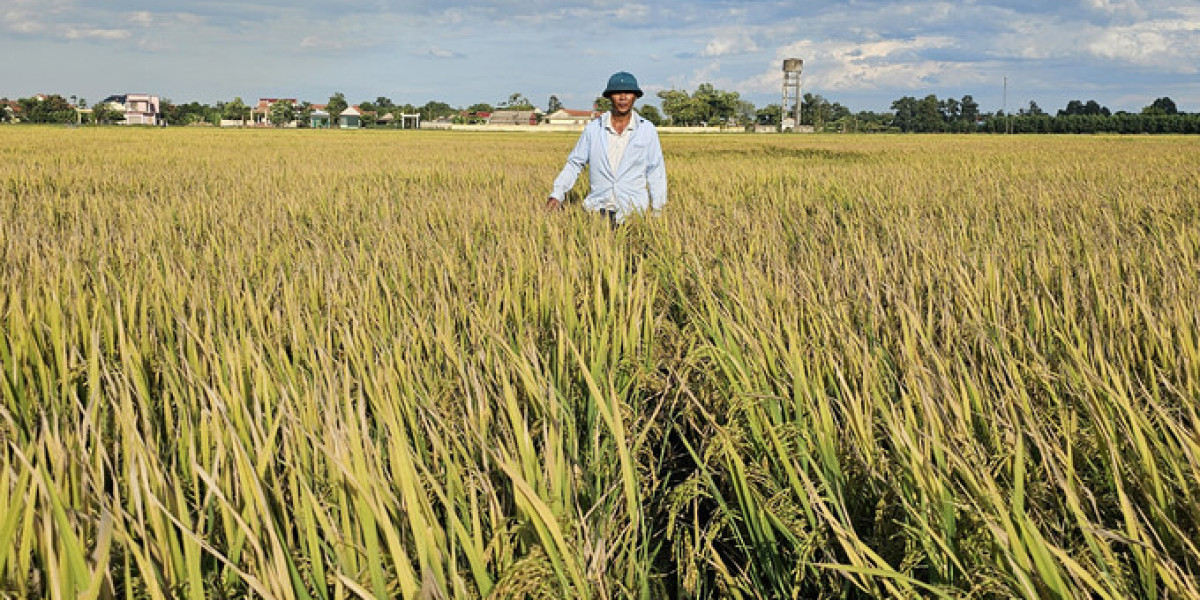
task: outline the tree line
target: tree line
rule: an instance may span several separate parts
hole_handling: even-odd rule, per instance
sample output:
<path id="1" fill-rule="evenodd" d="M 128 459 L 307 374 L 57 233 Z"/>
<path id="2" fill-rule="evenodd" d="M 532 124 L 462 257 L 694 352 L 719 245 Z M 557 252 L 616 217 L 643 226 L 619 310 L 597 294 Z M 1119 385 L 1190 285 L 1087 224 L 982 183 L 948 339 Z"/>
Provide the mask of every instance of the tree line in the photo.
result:
<path id="1" fill-rule="evenodd" d="M 121 111 L 101 101 L 81 115 L 77 109 L 88 109 L 87 100 L 72 95 L 69 99 L 57 93 L 45 96 L 24 98 L 13 101 L 0 97 L 0 122 L 20 121 L 25 123 L 62 124 L 81 122 L 92 124 L 114 124 L 124 119 Z M 409 104 L 397 104 L 385 96 L 379 96 L 373 101 L 362 101 L 356 105 L 364 112 L 381 117 L 387 114 L 419 114 L 423 120 L 454 119 L 465 122 L 467 113 L 492 112 L 498 108 L 513 110 L 531 110 L 535 107 L 523 94 L 515 93 L 497 104 L 479 103 L 465 109 L 454 107 L 444 102 L 432 100 L 420 106 Z M 161 116 L 167 124 L 175 126 L 208 123 L 216 126 L 222 121 L 250 121 L 252 108 L 239 96 L 230 101 L 219 101 L 211 105 L 198 102 L 176 103 L 164 98 L 160 104 Z M 318 105 L 308 102 L 280 101 L 271 103 L 266 118 L 276 126 L 296 120 L 302 126 L 306 126 Z M 342 92 L 335 92 L 322 108 L 327 114 L 338 115 L 351 105 Z"/>
<path id="2" fill-rule="evenodd" d="M 922 98 L 907 96 L 892 101 L 890 112 L 853 111 L 818 94 L 804 93 L 801 99 L 801 126 L 824 132 L 1006 133 L 1200 133 L 1200 113 L 1183 113 L 1169 97 L 1159 97 L 1137 113 L 1111 111 L 1094 100 L 1073 100 L 1053 115 L 1043 110 L 1034 101 L 1014 112 L 985 112 L 970 94 L 957 98 L 939 98 L 932 93 Z M 672 89 L 656 93 L 661 108 L 645 103 L 638 106 L 638 112 L 656 125 L 742 127 L 780 127 L 785 113 L 790 114 L 796 108 L 772 104 L 758 108 L 735 91 L 721 90 L 706 82 L 692 91 Z M 386 114 L 418 114 L 423 121 L 446 120 L 457 123 L 479 123 L 496 110 L 535 110 L 535 105 L 523 94 L 518 92 L 495 104 L 481 102 L 462 109 L 434 99 L 422 105 L 397 104 L 385 96 L 357 103 L 362 112 L 382 117 Z M 52 95 L 39 98 L 23 98 L 13 102 L 1 98 L 0 121 L 11 121 L 17 113 L 24 123 L 74 123 L 81 119 L 75 109 L 88 107 L 85 99 Z M 214 104 L 161 102 L 162 117 L 169 125 L 218 124 L 223 120 L 249 121 L 252 109 L 240 98 Z M 267 119 L 276 126 L 295 121 L 306 127 L 317 106 L 308 102 L 277 101 L 270 107 Z M 120 122 L 121 112 L 101 102 L 82 121 L 102 124 Z M 335 92 L 323 108 L 330 115 L 338 115 L 350 105 L 344 94 Z M 564 107 L 557 96 L 551 95 L 546 107 L 547 114 Z M 596 97 L 591 108 L 602 111 L 610 107 L 607 98 Z M 374 120 L 367 119 L 364 126 L 374 126 Z"/>
<path id="3" fill-rule="evenodd" d="M 1071 100 L 1053 115 L 1041 109 L 1035 101 L 1011 114 L 1003 111 L 983 112 L 972 96 L 940 99 L 933 93 L 920 99 L 908 96 L 893 101 L 890 112 L 883 113 L 866 111 L 855 113 L 835 102 L 830 102 L 819 95 L 803 94 L 801 124 L 820 131 L 859 132 L 967 133 L 1164 133 L 1190 134 L 1200 133 L 1200 113 L 1183 113 L 1169 97 L 1159 97 L 1139 112 L 1111 111 L 1094 100 Z M 769 125 L 777 123 L 782 110 L 777 104 L 758 111 L 759 123 Z"/>

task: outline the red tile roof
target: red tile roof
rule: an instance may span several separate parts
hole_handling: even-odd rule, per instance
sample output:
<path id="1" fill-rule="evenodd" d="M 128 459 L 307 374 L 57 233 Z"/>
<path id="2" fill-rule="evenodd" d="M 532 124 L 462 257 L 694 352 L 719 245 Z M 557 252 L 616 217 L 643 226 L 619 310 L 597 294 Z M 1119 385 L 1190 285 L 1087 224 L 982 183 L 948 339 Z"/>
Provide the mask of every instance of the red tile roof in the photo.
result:
<path id="1" fill-rule="evenodd" d="M 280 101 L 289 102 L 294 105 L 299 105 L 299 103 L 296 99 L 290 98 L 260 98 L 255 108 L 260 111 L 264 111 L 269 110 L 270 106 L 276 102 Z"/>

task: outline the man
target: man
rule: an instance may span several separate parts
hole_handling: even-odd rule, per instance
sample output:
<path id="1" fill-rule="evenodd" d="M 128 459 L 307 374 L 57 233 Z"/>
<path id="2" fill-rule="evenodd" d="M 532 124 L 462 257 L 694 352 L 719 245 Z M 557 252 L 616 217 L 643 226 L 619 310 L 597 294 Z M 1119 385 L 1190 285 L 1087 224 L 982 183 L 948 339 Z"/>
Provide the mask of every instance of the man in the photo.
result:
<path id="1" fill-rule="evenodd" d="M 654 125 L 633 110 L 636 100 L 643 95 L 634 76 L 626 72 L 618 72 L 610 77 L 603 94 L 612 104 L 611 110 L 588 123 L 554 183 L 547 205 L 550 210 L 560 209 L 567 192 L 573 187 L 584 165 L 590 165 L 590 192 L 583 202 L 585 209 L 606 215 L 615 223 L 621 223 L 634 213 L 658 213 L 667 203 L 667 184 L 660 142 Z"/>

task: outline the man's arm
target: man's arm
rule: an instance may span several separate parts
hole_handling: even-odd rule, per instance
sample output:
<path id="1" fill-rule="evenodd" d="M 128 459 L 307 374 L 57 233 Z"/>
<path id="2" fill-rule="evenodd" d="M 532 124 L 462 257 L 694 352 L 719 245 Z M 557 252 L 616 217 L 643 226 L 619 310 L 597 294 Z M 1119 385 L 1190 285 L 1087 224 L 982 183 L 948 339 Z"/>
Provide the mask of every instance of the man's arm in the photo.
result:
<path id="1" fill-rule="evenodd" d="M 655 212 L 662 210 L 667 202 L 668 191 L 665 164 L 657 131 L 653 131 L 648 149 L 646 174 L 650 200 L 650 209 Z"/>
<path id="2" fill-rule="evenodd" d="M 554 209 L 559 208 L 562 204 L 568 191 L 573 187 L 583 167 L 589 163 L 589 154 L 591 142 L 590 128 L 585 127 L 574 148 L 568 156 L 565 165 L 554 181 L 552 189 L 547 202 L 547 208 Z"/>

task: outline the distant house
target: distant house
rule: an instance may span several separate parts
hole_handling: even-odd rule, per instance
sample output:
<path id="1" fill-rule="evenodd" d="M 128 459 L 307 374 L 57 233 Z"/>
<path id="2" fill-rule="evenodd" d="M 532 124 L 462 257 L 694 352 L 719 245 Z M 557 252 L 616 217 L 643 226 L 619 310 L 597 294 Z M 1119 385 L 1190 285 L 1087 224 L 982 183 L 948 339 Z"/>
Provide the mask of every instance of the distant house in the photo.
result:
<path id="1" fill-rule="evenodd" d="M 258 126 L 267 126 L 271 125 L 270 116 L 271 107 L 277 102 L 287 102 L 291 104 L 294 109 L 299 107 L 299 103 L 296 99 L 288 98 L 260 98 L 255 106 L 251 107 L 251 124 Z"/>
<path id="2" fill-rule="evenodd" d="M 601 112 L 593 110 L 576 110 L 563 108 L 551 113 L 546 118 L 546 123 L 550 125 L 565 125 L 582 126 L 593 119 L 600 116 Z"/>
<path id="3" fill-rule="evenodd" d="M 489 121 L 493 113 L 489 111 L 464 111 L 459 112 L 459 121 L 463 123 L 472 125 L 487 124 Z"/>
<path id="4" fill-rule="evenodd" d="M 356 104 L 348 107 L 340 113 L 338 121 L 340 129 L 356 129 L 361 127 L 362 111 Z"/>
<path id="5" fill-rule="evenodd" d="M 125 118 L 119 122 L 128 125 L 152 125 L 157 126 L 163 122 L 163 117 L 161 109 L 161 102 L 158 96 L 146 94 L 126 94 L 110 96 L 102 101 L 102 103 L 110 104 L 113 108 L 123 113 Z"/>
<path id="6" fill-rule="evenodd" d="M 487 124 L 495 126 L 500 125 L 505 126 L 522 125 L 536 125 L 538 117 L 536 112 L 532 110 L 520 110 L 516 111 L 508 110 L 500 110 L 492 113 Z"/>
<path id="7" fill-rule="evenodd" d="M 6 113 L 6 120 L 16 121 L 20 121 L 21 106 L 15 101 L 3 99 L 0 102 L 0 109 Z"/>
<path id="8" fill-rule="evenodd" d="M 309 120 L 309 126 L 312 128 L 330 128 L 330 115 L 325 104 L 312 104 Z"/>

